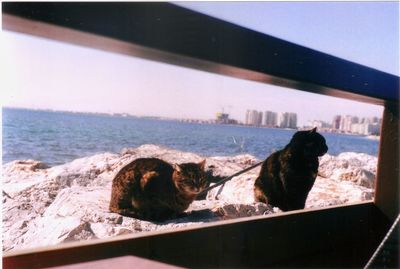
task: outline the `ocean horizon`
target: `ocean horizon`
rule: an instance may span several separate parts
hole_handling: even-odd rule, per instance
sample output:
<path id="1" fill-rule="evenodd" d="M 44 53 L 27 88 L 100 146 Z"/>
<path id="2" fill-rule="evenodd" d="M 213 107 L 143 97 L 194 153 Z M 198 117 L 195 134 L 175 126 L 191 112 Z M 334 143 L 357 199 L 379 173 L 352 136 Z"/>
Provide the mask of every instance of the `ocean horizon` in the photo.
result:
<path id="1" fill-rule="evenodd" d="M 287 144 L 296 130 L 234 125 L 188 123 L 172 119 L 162 119 L 155 117 L 141 117 L 127 116 L 122 114 L 112 115 L 100 113 L 91 113 L 69 112 L 15 108 L 2 108 L 3 152 L 2 159 L 3 164 L 15 160 L 22 160 L 31 159 L 43 162 L 51 166 L 62 164 L 69 162 L 75 159 L 105 152 L 118 153 L 124 148 L 132 148 L 147 144 L 154 144 L 182 151 L 192 152 L 206 157 L 215 156 L 232 156 L 240 154 L 250 154 L 261 160 L 266 158 L 273 152 L 282 148 Z M 363 153 L 374 156 L 378 154 L 379 141 L 356 135 L 338 134 L 320 132 L 326 139 L 329 149 L 328 154 L 337 155 L 343 152 L 350 152 Z"/>

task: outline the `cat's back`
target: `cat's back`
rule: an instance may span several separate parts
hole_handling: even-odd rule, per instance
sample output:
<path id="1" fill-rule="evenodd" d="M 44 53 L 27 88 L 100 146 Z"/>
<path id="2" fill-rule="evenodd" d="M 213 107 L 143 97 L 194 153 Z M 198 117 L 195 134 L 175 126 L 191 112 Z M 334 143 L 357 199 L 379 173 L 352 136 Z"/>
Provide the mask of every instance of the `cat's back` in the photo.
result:
<path id="1" fill-rule="evenodd" d="M 140 158 L 135 160 L 131 163 L 134 168 L 140 171 L 149 171 L 147 170 L 156 171 L 162 171 L 164 170 L 169 171 L 173 171 L 173 167 L 168 163 L 160 159 L 156 158 Z"/>
<path id="2" fill-rule="evenodd" d="M 265 179 L 270 178 L 270 179 L 278 175 L 281 165 L 281 161 L 280 161 L 282 153 L 282 149 L 273 153 L 269 156 L 267 158 L 264 162 L 261 169 L 260 174 L 261 179 Z"/>
<path id="3" fill-rule="evenodd" d="M 144 174 L 150 171 L 156 172 L 161 175 L 171 175 L 173 172 L 173 167 L 168 163 L 160 159 L 156 158 L 138 158 L 129 163 L 122 168 L 115 176 L 114 180 L 121 178 L 133 177 L 133 175 L 139 176 Z"/>

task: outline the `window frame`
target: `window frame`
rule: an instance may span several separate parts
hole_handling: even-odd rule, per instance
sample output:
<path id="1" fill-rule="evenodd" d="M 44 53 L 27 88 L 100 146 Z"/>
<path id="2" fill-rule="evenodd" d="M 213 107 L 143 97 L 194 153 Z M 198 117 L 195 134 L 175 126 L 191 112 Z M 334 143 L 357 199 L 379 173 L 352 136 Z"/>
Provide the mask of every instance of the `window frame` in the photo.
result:
<path id="1" fill-rule="evenodd" d="M 242 265 L 254 258 L 251 251 L 258 253 L 257 248 L 249 241 L 249 237 L 257 241 L 255 235 L 243 229 L 256 225 L 258 230 L 265 226 L 277 230 L 280 224 L 289 229 L 294 226 L 287 221 L 292 221 L 305 225 L 298 230 L 312 237 L 306 227 L 313 224 L 322 218 L 327 226 L 320 232 L 332 232 L 334 237 L 326 236 L 341 245 L 347 244 L 329 223 L 333 215 L 345 217 L 354 225 L 364 220 L 361 230 L 365 236 L 373 228 L 374 236 L 368 239 L 371 248 L 377 244 L 379 238 L 399 211 L 399 109 L 399 77 L 313 50 L 214 18 L 167 3 L 42 3 L 2 2 L 3 29 L 123 54 L 248 80 L 281 86 L 309 92 L 344 98 L 384 106 L 384 111 L 378 160 L 378 167 L 374 201 L 321 209 L 310 209 L 265 216 L 218 222 L 197 227 L 183 228 L 165 232 L 156 232 L 83 242 L 6 253 L 3 257 L 5 269 L 18 265 L 52 266 L 131 254 L 166 262 L 178 261 L 179 265 L 192 266 L 211 255 L 199 256 L 198 250 L 190 256 L 196 260 L 190 261 L 174 255 L 172 249 L 163 254 L 157 251 L 157 246 L 167 246 L 166 240 L 177 240 L 190 249 L 188 242 L 197 242 L 206 247 L 205 238 L 219 238 L 218 246 L 228 248 L 227 252 L 214 247 L 219 257 L 213 260 L 213 265 Z M 174 31 L 174 38 L 164 42 L 143 33 L 150 30 L 163 38 Z M 297 257 L 303 252 L 299 250 L 296 255 L 288 253 L 276 256 L 275 263 Z M 309 256 L 323 244 L 322 240 L 313 241 L 313 246 L 306 251 Z M 234 237 L 233 232 L 241 231 L 240 240 L 227 239 L 221 235 Z M 301 248 L 303 237 L 294 238 L 293 245 Z M 338 226 L 350 236 L 352 232 L 342 223 Z M 173 21 L 164 25 L 157 22 L 159 18 Z M 243 250 L 231 245 L 239 242 L 244 245 Z M 127 29 L 126 21 L 135 26 L 132 30 Z M 361 233 L 356 233 L 356 244 L 360 242 Z M 222 262 L 227 257 L 231 258 L 232 263 Z M 116 25 L 107 28 L 111 20 Z M 279 245 L 279 239 L 275 237 L 275 243 Z M 278 233 L 285 238 L 283 230 Z M 286 250 L 282 245 L 276 249 Z M 370 253 L 370 248 L 362 253 Z"/>

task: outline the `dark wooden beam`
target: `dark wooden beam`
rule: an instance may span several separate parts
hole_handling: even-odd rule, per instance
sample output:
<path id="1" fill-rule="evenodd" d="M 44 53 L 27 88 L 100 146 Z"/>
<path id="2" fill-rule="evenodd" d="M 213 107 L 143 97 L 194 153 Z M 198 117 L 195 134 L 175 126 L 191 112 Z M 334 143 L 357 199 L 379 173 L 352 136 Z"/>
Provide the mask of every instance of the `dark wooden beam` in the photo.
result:
<path id="1" fill-rule="evenodd" d="M 400 200 L 399 196 L 400 184 L 400 171 L 399 167 L 400 163 L 399 154 L 400 149 L 399 144 L 399 110 L 398 106 L 386 106 L 384 112 L 382 126 L 378 161 L 377 178 L 375 186 L 375 204 L 393 221 L 400 212 Z"/>
<path id="2" fill-rule="evenodd" d="M 343 207 L 336 207 L 314 210 L 308 210 L 219 222 L 198 227 L 163 232 L 145 233 L 138 235 L 131 235 L 79 243 L 67 244 L 28 251 L 18 251 L 3 256 L 3 268 L 33 268 L 63 265 L 129 255 L 133 255 L 174 265 L 193 268 L 240 267 L 298 267 L 337 268 L 350 267 L 359 268 L 364 266 L 389 227 L 388 219 L 377 209 L 373 203 L 362 203 Z"/>
<path id="3" fill-rule="evenodd" d="M 248 79 L 302 90 L 383 105 L 388 102 L 399 102 L 399 77 L 313 50 L 261 33 L 167 3 L 135 3 L 63 2 L 2 2 L 3 13 L 32 21 L 106 38 L 135 46 L 136 55 L 161 61 L 190 67 L 240 78 Z M 3 20 L 3 28 L 7 30 L 15 30 L 14 26 L 7 18 Z M 51 34 L 47 33 L 48 38 L 61 38 L 65 41 L 75 43 L 74 38 L 68 39 L 58 36 L 56 31 Z M 34 34 L 35 29 L 19 26 L 19 31 Z M 90 47 L 97 47 L 96 42 L 91 42 Z M 116 51 L 120 49 L 109 47 L 107 48 Z"/>

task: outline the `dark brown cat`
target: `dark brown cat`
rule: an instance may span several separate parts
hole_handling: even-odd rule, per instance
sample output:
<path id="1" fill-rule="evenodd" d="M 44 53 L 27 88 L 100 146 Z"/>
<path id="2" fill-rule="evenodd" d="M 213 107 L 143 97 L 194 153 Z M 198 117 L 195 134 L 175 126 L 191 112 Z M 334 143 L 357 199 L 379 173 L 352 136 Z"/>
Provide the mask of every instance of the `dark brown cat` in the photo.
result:
<path id="1" fill-rule="evenodd" d="M 328 150 L 324 137 L 316 132 L 316 128 L 309 131 L 299 131 L 294 134 L 290 142 L 285 148 L 270 155 L 263 164 L 259 175 L 255 182 L 254 188 L 255 200 L 266 203 L 279 208 L 284 211 L 299 209 L 303 209 L 309 192 L 313 185 L 317 176 L 319 164 L 318 157 L 324 155 Z"/>
<path id="2" fill-rule="evenodd" d="M 207 177 L 204 171 L 205 160 L 197 164 L 193 163 L 176 164 L 172 165 L 162 160 L 154 158 L 141 158 L 133 161 L 121 169 L 113 179 L 111 198 L 109 209 L 113 212 L 132 217 L 149 220 L 160 221 L 175 217 L 184 212 L 197 196 L 207 185 Z"/>

